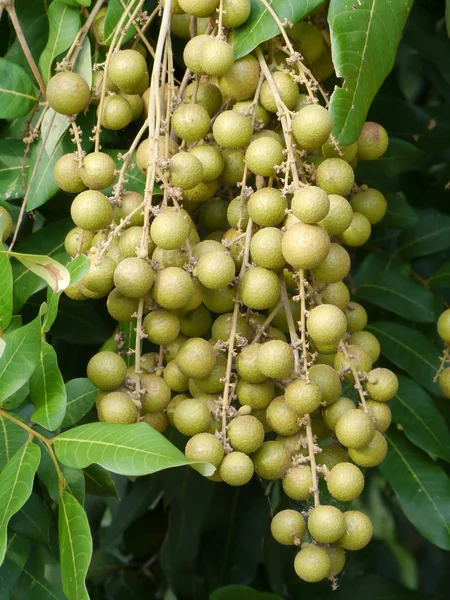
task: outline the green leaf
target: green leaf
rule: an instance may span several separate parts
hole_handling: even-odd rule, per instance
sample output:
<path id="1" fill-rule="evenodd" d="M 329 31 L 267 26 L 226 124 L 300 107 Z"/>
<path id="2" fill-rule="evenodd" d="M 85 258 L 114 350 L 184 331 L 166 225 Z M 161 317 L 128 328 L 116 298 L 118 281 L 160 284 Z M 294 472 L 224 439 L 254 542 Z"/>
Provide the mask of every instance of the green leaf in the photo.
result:
<path id="1" fill-rule="evenodd" d="M 62 428 L 70 427 L 79 421 L 92 407 L 95 403 L 96 397 L 98 393 L 98 389 L 92 384 L 88 378 L 77 378 L 66 383 L 67 402 L 66 411 L 62 424 Z"/>
<path id="2" fill-rule="evenodd" d="M 133 10 L 136 6 L 135 0 L 109 0 L 107 11 L 105 18 L 104 25 L 104 42 L 107 46 L 111 44 L 115 31 L 124 11 L 124 7 L 133 4 Z M 131 26 L 128 30 L 123 40 L 124 43 L 132 39 L 136 32 L 135 26 Z M 128 22 L 128 16 L 123 24 L 123 28 Z"/>
<path id="3" fill-rule="evenodd" d="M 66 390 L 63 379 L 58 366 L 58 362 L 56 353 L 52 346 L 45 341 L 42 341 L 39 360 L 33 373 L 30 380 L 30 392 L 31 400 L 35 407 L 31 420 L 48 430 L 53 431 L 59 428 L 64 418 L 66 407 Z"/>
<path id="4" fill-rule="evenodd" d="M 83 508 L 71 494 L 63 491 L 60 497 L 58 525 L 62 581 L 63 588 L 68 600 L 89 600 L 89 595 L 86 588 L 85 580 L 92 555 L 92 540 L 89 525 L 86 514 Z"/>
<path id="5" fill-rule="evenodd" d="M 210 600 L 282 600 L 282 597 L 271 593 L 258 591 L 243 585 L 230 585 L 214 590 L 210 596 Z"/>
<path id="6" fill-rule="evenodd" d="M 23 569 L 23 572 L 18 584 L 14 590 L 19 592 L 18 598 L 23 598 L 29 600 L 67 600 L 63 592 L 61 584 L 60 564 L 47 549 L 43 544 L 33 544 L 30 555 Z"/>
<path id="7" fill-rule="evenodd" d="M 28 538 L 45 543 L 49 543 L 50 521 L 49 512 L 46 504 L 34 490 L 24 506 L 11 518 L 9 526 L 15 532 Z"/>
<path id="8" fill-rule="evenodd" d="M 370 0 L 362 0 L 356 3 L 352 0 L 331 0 L 328 15 L 333 53 L 333 61 L 337 76 L 343 79 L 342 87 L 336 88 L 331 98 L 330 110 L 333 120 L 333 134 L 342 145 L 352 144 L 358 137 L 367 115 L 371 103 L 381 85 L 393 67 L 399 41 L 414 0 L 397 2 Z"/>
<path id="9" fill-rule="evenodd" d="M 393 422 L 399 425 L 412 443 L 430 454 L 450 461 L 450 447 L 448 443 L 450 432 L 443 416 L 430 396 L 420 386 L 410 379 L 402 375 L 398 375 L 399 383 L 399 388 L 398 392 L 390 404 Z"/>
<path id="10" fill-rule="evenodd" d="M 23 183 L 23 171 L 27 174 L 28 162 L 24 165 L 24 157 L 25 147 L 23 142 L 20 140 L 7 139 L 9 140 L 0 140 L 0 199 L 5 200 L 12 200 L 23 197 L 25 191 Z"/>
<path id="11" fill-rule="evenodd" d="M 416 211 L 407 201 L 402 193 L 392 193 L 386 194 L 387 204 L 387 212 L 381 224 L 385 227 L 389 227 L 403 229 L 410 227 L 416 224 L 418 220 L 418 216 Z"/>
<path id="12" fill-rule="evenodd" d="M 356 171 L 356 176 L 359 181 L 377 181 L 395 177 L 404 172 L 413 169 L 423 160 L 425 153 L 413 144 L 400 139 L 390 138 L 388 149 L 382 157 L 375 161 L 359 161 Z"/>
<path id="13" fill-rule="evenodd" d="M 248 20 L 234 31 L 234 51 L 236 60 L 246 55 L 256 48 L 259 44 L 280 34 L 280 31 L 271 14 L 260 0 L 251 0 L 251 12 Z M 268 2 L 282 22 L 286 19 L 290 22 L 294 24 L 304 18 L 323 2 L 323 0 L 269 0 Z"/>
<path id="14" fill-rule="evenodd" d="M 108 471 L 98 465 L 94 464 L 84 469 L 84 473 L 87 493 L 93 495 L 111 497 L 118 497 L 118 493 L 114 481 Z M 123 519 L 125 515 L 121 515 L 121 519 Z M 111 529 L 110 525 L 107 530 Z"/>
<path id="15" fill-rule="evenodd" d="M 406 259 L 411 259 L 436 253 L 450 248 L 450 216 L 431 208 L 417 210 L 419 218 L 417 224 L 403 231 L 400 235 L 398 249 L 399 253 Z"/>
<path id="16" fill-rule="evenodd" d="M 418 383 L 434 394 L 443 396 L 438 384 L 432 381 L 440 364 L 439 360 L 440 353 L 423 334 L 405 325 L 389 321 L 378 321 L 368 325 L 367 329 L 377 337 L 381 346 L 381 353 L 396 366 L 404 370 Z"/>
<path id="17" fill-rule="evenodd" d="M 5 119 L 14 119 L 24 116 L 30 112 L 37 99 L 32 81 L 24 70 L 19 66 L 3 58 L 0 58 L 0 118 Z"/>
<path id="18" fill-rule="evenodd" d="M 205 475 L 212 475 L 216 469 L 208 463 L 188 461 L 183 454 L 158 432 L 144 423 L 140 423 L 129 425 L 119 425 L 107 423 L 93 423 L 74 428 L 61 434 L 54 439 L 54 447 L 59 460 L 68 466 L 82 469 L 93 463 L 99 464 L 108 470 L 120 474 L 131 476 L 145 475 L 164 469 L 191 464 Z"/>
<path id="19" fill-rule="evenodd" d="M 55 503 L 58 503 L 60 494 L 58 477 L 53 463 L 47 451 L 43 451 L 41 461 L 38 468 L 38 476 L 47 489 L 50 496 Z M 66 490 L 72 494 L 81 504 L 84 503 L 85 493 L 85 479 L 82 471 L 77 469 L 73 469 L 64 465 L 60 465 L 61 470 L 67 485 Z"/>
<path id="20" fill-rule="evenodd" d="M 340 587 L 331 598 L 338 600 L 347 600 L 350 598 L 354 598 L 358 600 L 431 600 L 432 597 L 423 595 L 422 593 L 411 590 L 401 586 L 393 581 L 383 578 L 377 574 L 365 572 L 362 576 L 347 580 L 346 585 Z"/>
<path id="21" fill-rule="evenodd" d="M 6 254 L 13 257 L 22 263 L 25 267 L 44 280 L 51 288 L 56 293 L 60 292 L 67 288 L 70 283 L 70 273 L 66 267 L 48 256 L 32 254 L 25 254 L 8 251 L 0 251 L 0 254 Z"/>
<path id="22" fill-rule="evenodd" d="M 422 535 L 441 548 L 450 550 L 450 480 L 446 474 L 432 459 L 409 443 L 401 433 L 394 431 L 390 431 L 386 435 L 389 445 L 388 453 L 386 458 L 379 468 L 390 484 L 394 491 L 405 515 Z"/>
<path id="23" fill-rule="evenodd" d="M 27 432 L 21 427 L 14 422 L 0 415 L 0 472 L 6 464 L 17 451 L 20 448 L 25 444 L 28 436 Z"/>
<path id="24" fill-rule="evenodd" d="M 448 287 L 450 287 L 450 262 L 447 262 L 438 269 L 428 280 L 429 285 L 433 289 L 438 289 Z"/>
<path id="25" fill-rule="evenodd" d="M 445 17 L 446 26 L 447 34 L 450 38 L 450 0 L 446 0 Z"/>
<path id="26" fill-rule="evenodd" d="M 80 13 L 76 8 L 70 7 L 59 2 L 52 2 L 48 9 L 48 17 L 50 29 L 47 44 L 41 55 L 39 62 L 39 67 L 45 83 L 48 83 L 51 76 L 52 65 L 57 56 L 69 48 L 76 36 L 80 27 Z"/>
<path id="27" fill-rule="evenodd" d="M 12 516 L 20 510 L 30 496 L 32 490 L 34 478 L 40 459 L 40 450 L 38 446 L 28 441 L 23 447 L 18 450 L 5 466 L 0 475 L 0 564 L 3 563 L 7 547 L 7 526 Z"/>
<path id="28" fill-rule="evenodd" d="M 17 408 L 22 405 L 28 396 L 29 392 L 29 386 L 27 381 L 22 387 L 7 398 L 3 401 L 2 406 L 6 410 L 13 410 Z"/>
<path id="29" fill-rule="evenodd" d="M 5 599 L 10 597 L 10 592 L 21 574 L 28 557 L 30 550 L 30 540 L 26 538 L 22 537 L 15 533 L 12 533 L 9 538 L 7 551 L 3 564 L 0 568 L 0 589 Z"/>
<path id="30" fill-rule="evenodd" d="M 87 83 L 90 89 L 92 86 L 92 66 L 91 43 L 89 37 L 85 37 L 82 48 L 78 56 L 74 71 L 83 77 Z"/>
<path id="31" fill-rule="evenodd" d="M 4 351 L 0 359 L 0 405 L 2 405 L 3 401 L 17 391 L 27 382 L 38 362 L 41 342 L 40 331 L 40 317 L 38 316 L 28 324 L 6 335 L 3 339 L 6 344 Z"/>
<path id="32" fill-rule="evenodd" d="M 0 329 L 3 330 L 7 327 L 11 319 L 13 310 L 13 279 L 11 263 L 7 255 L 0 254 L 0 279 L 1 283 L 0 290 Z"/>

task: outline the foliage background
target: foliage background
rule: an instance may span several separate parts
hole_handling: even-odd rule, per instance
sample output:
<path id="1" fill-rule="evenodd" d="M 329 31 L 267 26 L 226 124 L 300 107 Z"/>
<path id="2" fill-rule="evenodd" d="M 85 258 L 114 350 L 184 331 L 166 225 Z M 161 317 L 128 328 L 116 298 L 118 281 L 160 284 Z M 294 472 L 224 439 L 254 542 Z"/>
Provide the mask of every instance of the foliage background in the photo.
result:
<path id="1" fill-rule="evenodd" d="M 374 522 L 374 540 L 364 551 L 350 554 L 337 591 L 333 592 L 328 583 L 310 585 L 298 581 L 292 569 L 292 550 L 277 546 L 268 533 L 269 515 L 282 505 L 279 482 L 266 489 L 256 479 L 243 488 L 234 489 L 208 481 L 189 468 L 172 469 L 136 479 L 113 474 L 111 478 L 97 466 L 78 470 L 64 467 L 73 495 L 84 502 L 93 538 L 94 552 L 88 575 L 88 588 L 92 599 L 155 598 L 268 600 L 287 596 L 302 600 L 335 598 L 418 600 L 446 598 L 450 584 L 447 552 L 450 548 L 449 418 L 450 406 L 433 380 L 442 349 L 435 330 L 435 321 L 450 297 L 450 43 L 446 32 L 443 1 L 416 0 L 398 51 L 395 65 L 369 110 L 369 118 L 385 125 L 392 139 L 387 154 L 377 162 L 358 165 L 356 179 L 378 188 L 387 195 L 389 206 L 385 220 L 375 228 L 369 244 L 352 253 L 353 270 L 349 283 L 354 299 L 363 302 L 369 313 L 369 330 L 376 334 L 382 345 L 382 363 L 400 373 L 400 390 L 392 405 L 394 424 L 388 433 L 389 455 L 381 467 L 368 473 L 366 489 L 358 504 Z M 0 600 L 63 598 L 58 560 L 55 508 L 48 463 L 42 461 L 30 500 L 10 521 L 9 544 L 5 562 L 0 569 Z M 93 403 L 96 394 L 85 385 L 86 362 L 104 344 L 110 344 L 115 325 L 101 302 L 75 303 L 63 295 L 60 299 L 58 314 L 46 339 L 56 351 L 69 402 L 83 394 L 86 411 Z M 51 176 L 54 162 L 72 147 L 67 133 L 47 148 L 48 160 L 40 167 L 28 198 L 28 209 L 38 209 L 22 228 L 16 251 L 46 254 L 66 264 L 68 260 L 62 243 L 69 228 L 69 196 L 57 191 Z M 21 132 L 27 119 L 1 120 L 0 161 L 0 202 L 6 202 L 16 217 L 23 196 Z M 45 0 L 16 0 L 17 12 L 34 57 L 41 56 L 47 42 L 49 21 L 60 19 L 72 1 L 63 2 L 55 16 Z M 36 276 L 14 263 L 14 315 L 22 314 L 23 323 L 32 322 L 49 293 Z M 30 72 L 6 17 L 0 21 L 0 55 Z M 26 384 L 7 400 L 29 419 L 34 407 L 26 400 L 29 392 Z M 113 150 L 128 147 L 123 135 L 111 133 L 105 144 Z M 69 30 L 79 28 L 75 16 L 63 19 Z M 184 441 L 170 432 L 168 438 L 182 449 Z M 27 158 L 32 165 L 36 158 L 38 141 Z M 79 423 L 96 420 L 91 409 Z M 93 126 L 88 117 L 82 127 L 85 132 Z M 175 57 L 181 69 L 181 43 Z M 131 185 L 142 185 L 136 172 Z M 69 47 L 62 44 L 51 59 Z M 326 86 L 331 90 L 335 82 L 329 79 Z M 70 413 L 63 426 L 72 424 Z"/>

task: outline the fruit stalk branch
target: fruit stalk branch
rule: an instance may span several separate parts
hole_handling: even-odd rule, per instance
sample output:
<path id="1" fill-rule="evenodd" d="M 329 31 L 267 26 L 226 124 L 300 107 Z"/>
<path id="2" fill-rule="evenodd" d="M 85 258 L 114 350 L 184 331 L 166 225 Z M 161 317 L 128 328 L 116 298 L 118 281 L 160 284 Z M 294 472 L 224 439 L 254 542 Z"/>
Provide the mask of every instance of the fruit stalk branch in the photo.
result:
<path id="1" fill-rule="evenodd" d="M 142 28 L 140 26 L 136 18 L 137 10 L 132 15 L 132 20 L 130 24 L 134 26 L 136 30 L 138 35 L 137 40 L 142 41 L 153 58 L 156 55 L 153 48 L 147 39 Z M 159 11 L 159 7 L 153 11 L 152 15 L 156 15 Z M 126 9 L 126 5 L 123 0 L 120 0 L 123 8 Z M 122 36 L 118 43 L 121 44 L 123 40 Z M 126 35 L 122 31 L 123 37 Z M 132 49 L 135 49 L 134 45 Z"/>
<path id="2" fill-rule="evenodd" d="M 85 39 L 95 19 L 103 4 L 103 0 L 98 0 L 94 6 L 89 14 L 88 18 L 84 24 L 79 30 L 77 34 L 66 55 L 65 59 L 67 62 L 71 62 L 74 67 L 79 53 L 83 45 Z"/>
<path id="3" fill-rule="evenodd" d="M 344 342 L 340 342 L 339 349 L 343 354 L 349 367 L 351 372 L 354 379 L 354 387 L 358 392 L 358 393 L 363 410 L 367 413 L 367 409 L 365 397 L 363 387 L 360 378 L 348 351 L 347 344 Z"/>

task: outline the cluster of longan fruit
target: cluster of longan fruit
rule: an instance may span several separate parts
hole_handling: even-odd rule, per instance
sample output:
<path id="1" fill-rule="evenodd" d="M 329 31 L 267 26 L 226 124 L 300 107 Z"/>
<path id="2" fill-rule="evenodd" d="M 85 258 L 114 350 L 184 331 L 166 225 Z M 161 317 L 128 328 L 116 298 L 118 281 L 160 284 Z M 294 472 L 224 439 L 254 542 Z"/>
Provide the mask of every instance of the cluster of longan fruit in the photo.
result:
<path id="1" fill-rule="evenodd" d="M 104 298 L 110 315 L 120 323 L 136 323 L 138 343 L 149 345 L 131 368 L 119 352 L 101 351 L 91 358 L 86 373 L 99 390 L 96 404 L 99 420 L 123 425 L 143 421 L 162 433 L 169 424 L 188 438 L 184 453 L 189 460 L 210 462 L 218 471 L 210 478 L 235 486 L 245 485 L 255 474 L 267 481 L 280 480 L 285 495 L 294 508 L 280 511 L 272 520 L 272 534 L 281 544 L 300 545 L 294 568 L 301 579 L 313 582 L 337 575 L 344 566 L 346 550 L 356 550 L 368 544 L 372 533 L 371 521 L 363 513 L 320 504 L 318 478 L 323 479 L 331 496 L 339 502 L 352 502 L 364 489 L 363 468 L 376 466 L 385 458 L 387 447 L 383 434 L 392 419 L 387 402 L 397 393 L 397 378 L 389 369 L 373 367 L 381 351 L 376 337 L 365 329 L 368 317 L 363 307 L 353 301 L 343 280 L 351 270 L 348 249 L 363 245 L 386 212 L 386 201 L 380 190 L 355 185 L 354 168 L 358 160 L 376 160 L 388 147 L 388 134 L 378 123 L 366 122 L 356 143 L 341 147 L 332 136 L 332 116 L 313 94 L 317 84 L 301 84 L 279 51 L 263 78 L 261 56 L 273 53 L 269 42 L 253 54 L 234 60 L 232 28 L 243 24 L 250 14 L 250 0 L 224 0 L 219 30 L 215 18 L 219 0 L 179 0 L 173 3 L 172 27 L 178 18 L 195 22 L 198 33 L 202 18 L 207 18 L 207 29 L 187 41 L 183 60 L 195 79 L 181 91 L 171 113 L 169 135 L 159 139 L 157 180 L 166 195 L 149 199 L 125 187 L 110 199 L 102 192 L 116 180 L 116 163 L 107 153 L 96 151 L 80 158 L 76 153 L 63 156 L 55 167 L 55 179 L 63 190 L 76 194 L 70 210 L 76 227 L 69 232 L 64 243 L 71 258 L 85 252 L 91 261 L 88 274 L 65 291 L 71 299 Z M 107 71 L 95 76 L 93 91 L 76 73 L 60 72 L 48 83 L 48 102 L 56 112 L 73 115 L 87 108 L 90 101 L 97 101 L 101 127 L 118 130 L 128 125 L 164 87 L 149 89 L 147 64 L 142 52 L 127 48 L 113 53 Z M 313 66 L 327 48 L 320 29 L 306 21 L 287 33 Z M 147 138 L 137 146 L 136 163 L 143 174 L 148 175 L 153 141 Z M 358 392 L 359 404 L 342 395 L 342 380 L 352 383 Z M 106 77 L 108 96 L 98 98 L 99 81 Z M 289 129 L 279 123 L 283 115 L 293 126 Z"/>
<path id="2" fill-rule="evenodd" d="M 446 309 L 439 317 L 437 324 L 437 328 L 438 334 L 445 344 L 445 352 L 442 361 L 442 366 L 439 370 L 437 376 L 440 388 L 446 398 L 450 398 L 450 367 L 445 367 L 446 363 L 450 362 L 450 309 Z"/>

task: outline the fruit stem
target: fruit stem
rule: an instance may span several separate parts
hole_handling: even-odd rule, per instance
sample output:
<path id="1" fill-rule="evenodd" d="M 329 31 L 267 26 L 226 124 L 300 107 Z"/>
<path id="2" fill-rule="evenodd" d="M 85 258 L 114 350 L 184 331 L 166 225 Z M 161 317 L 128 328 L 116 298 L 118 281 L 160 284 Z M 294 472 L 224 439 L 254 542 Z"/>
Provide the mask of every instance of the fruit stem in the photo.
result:
<path id="1" fill-rule="evenodd" d="M 136 333 L 135 354 L 135 365 L 134 370 L 138 375 L 141 373 L 141 355 L 142 333 L 142 323 L 144 303 L 144 297 L 141 297 L 139 300 L 136 323 L 136 327 L 135 329 Z M 136 397 L 140 400 L 141 391 L 140 378 L 139 376 L 136 379 Z M 140 419 L 140 414 L 141 402 L 137 407 L 137 423 Z"/>
<path id="2" fill-rule="evenodd" d="M 315 508 L 320 505 L 319 488 L 317 473 L 317 467 L 315 459 L 315 454 L 314 450 L 315 446 L 312 430 L 311 419 L 310 414 L 306 414 L 306 430 L 309 456 L 308 456 L 310 464 L 312 477 L 312 488 Z"/>
<path id="3" fill-rule="evenodd" d="M 450 346 L 446 344 L 445 349 L 443 354 L 439 357 L 440 363 L 439 369 L 437 370 L 435 375 L 432 382 L 436 382 L 446 367 L 445 365 L 449 363 L 450 361 Z"/>
<path id="4" fill-rule="evenodd" d="M 136 17 L 143 4 L 138 4 L 135 9 L 131 14 L 127 24 L 123 29 L 117 44 L 120 49 L 128 30 L 132 26 L 134 26 L 139 35 L 141 30 L 137 22 Z M 140 36 L 144 42 L 152 57 L 154 57 L 154 51 L 144 36 Z M 120 1 L 124 10 L 127 8 L 127 5 L 121 0 Z"/>
<path id="5" fill-rule="evenodd" d="M 74 119 L 71 123 L 71 127 L 74 138 L 72 141 L 74 141 L 77 147 L 78 160 L 80 168 L 82 165 L 83 155 L 83 151 L 81 146 L 81 142 L 80 133 L 77 125 Z"/>
<path id="6" fill-rule="evenodd" d="M 159 5 L 151 14 L 142 28 L 140 26 L 137 19 L 136 20 L 134 12 L 132 16 L 132 22 L 129 24 L 134 26 L 138 35 L 131 49 L 135 49 L 138 43 L 142 41 L 150 54 L 154 59 L 155 53 L 153 48 L 147 39 L 144 33 L 147 28 L 152 21 L 159 11 Z M 123 8 L 125 9 L 126 7 L 125 3 L 121 0 L 120 0 Z M 122 38 L 119 41 L 120 44 L 122 42 Z"/>
<path id="7" fill-rule="evenodd" d="M 82 48 L 85 39 L 95 19 L 103 4 L 103 0 L 98 0 L 94 6 L 89 14 L 88 18 L 84 24 L 79 30 L 65 57 L 65 61 L 72 63 L 72 67 L 75 65 L 78 55 Z"/>
<path id="8" fill-rule="evenodd" d="M 116 199 L 120 198 L 121 194 L 125 176 L 125 172 L 131 160 L 133 154 L 137 146 L 148 127 L 148 123 L 146 120 L 135 137 L 127 152 L 123 156 L 123 163 L 120 169 L 119 174 L 118 182 L 114 187 L 114 198 Z"/>
<path id="9" fill-rule="evenodd" d="M 344 355 L 347 363 L 353 376 L 355 382 L 354 387 L 358 392 L 362 408 L 367 414 L 367 409 L 365 397 L 362 384 L 357 371 L 355 367 L 348 351 L 347 344 L 341 341 L 339 344 L 339 349 Z"/>
<path id="10" fill-rule="evenodd" d="M 305 283 L 304 270 L 302 269 L 298 271 L 298 280 L 300 299 L 300 320 L 299 325 L 301 344 L 302 350 L 303 370 L 305 379 L 309 382 L 308 367 L 308 352 L 306 336 L 306 306 L 305 287 Z"/>
<path id="11" fill-rule="evenodd" d="M 218 17 L 218 26 L 217 37 L 218 39 L 222 39 L 223 33 L 223 0 L 220 0 L 218 9 L 217 9 L 219 14 Z"/>
<path id="12" fill-rule="evenodd" d="M 280 298 L 280 300 L 276 306 L 267 317 L 263 324 L 260 327 L 257 333 L 251 343 L 256 343 L 259 341 L 263 334 L 265 330 L 270 324 L 276 315 L 277 315 L 281 308 L 283 304 L 282 300 Z"/>
<path id="13" fill-rule="evenodd" d="M 296 331 L 291 309 L 289 303 L 286 284 L 283 272 L 280 272 L 279 276 L 281 287 L 281 300 L 283 304 L 286 318 L 288 326 L 290 338 L 294 353 L 295 369 L 296 374 L 300 377 L 300 369 L 301 371 L 298 349 L 299 343 L 300 341 Z"/>

